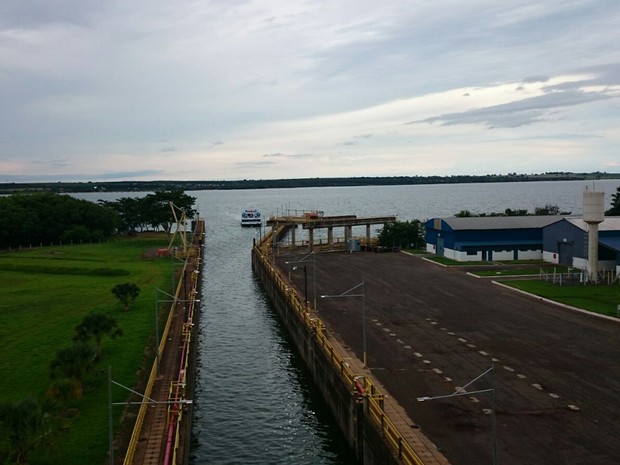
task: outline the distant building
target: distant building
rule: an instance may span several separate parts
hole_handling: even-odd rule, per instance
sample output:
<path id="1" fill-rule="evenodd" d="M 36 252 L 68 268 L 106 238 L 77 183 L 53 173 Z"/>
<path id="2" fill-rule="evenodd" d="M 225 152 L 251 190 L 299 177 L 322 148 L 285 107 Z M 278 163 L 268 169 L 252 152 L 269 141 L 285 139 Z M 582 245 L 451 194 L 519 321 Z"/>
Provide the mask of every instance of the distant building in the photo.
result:
<path id="1" fill-rule="evenodd" d="M 543 233 L 543 246 L 544 250 L 542 258 L 546 261 L 580 269 L 586 269 L 588 254 L 588 224 L 581 219 L 568 217 L 563 219 L 544 228 Z M 598 225 L 598 267 L 600 271 L 614 271 L 620 274 L 620 217 L 606 217 L 603 222 Z"/>
<path id="2" fill-rule="evenodd" d="M 543 228 L 549 225 L 562 220 L 562 216 L 495 216 L 491 217 L 465 217 L 435 218 L 425 222 L 427 251 L 459 261 L 527 260 L 543 258 Z"/>
<path id="3" fill-rule="evenodd" d="M 588 226 L 581 218 L 554 216 L 527 216 L 503 217 L 434 218 L 425 222 L 427 251 L 434 254 L 463 262 L 470 261 L 518 260 L 543 260 L 585 270 L 588 257 Z M 607 217 L 598 226 L 598 267 L 600 271 L 614 271 L 620 274 L 620 217 Z"/>

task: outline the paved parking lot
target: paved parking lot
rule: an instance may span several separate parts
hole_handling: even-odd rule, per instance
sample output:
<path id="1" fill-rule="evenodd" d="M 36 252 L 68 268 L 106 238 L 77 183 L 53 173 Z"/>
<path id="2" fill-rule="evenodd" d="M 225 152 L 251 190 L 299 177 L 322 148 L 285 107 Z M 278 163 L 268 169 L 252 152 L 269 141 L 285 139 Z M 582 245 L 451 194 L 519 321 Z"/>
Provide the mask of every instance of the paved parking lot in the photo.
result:
<path id="1" fill-rule="evenodd" d="M 363 351 L 362 297 L 330 299 L 320 295 L 338 295 L 364 281 L 364 309 L 369 370 L 408 413 L 413 422 L 437 445 L 453 465 L 492 464 L 492 394 L 486 393 L 420 402 L 417 397 L 448 395 L 493 367 L 492 371 L 468 387 L 469 391 L 495 388 L 496 404 L 498 463 L 504 465 L 540 464 L 545 465 L 575 464 L 617 465 L 620 461 L 620 323 L 576 313 L 467 275 L 463 269 L 446 268 L 403 253 L 343 253 L 315 254 L 316 271 L 310 261 L 306 266 L 306 284 L 299 268 L 290 275 L 302 293 L 305 287 L 312 302 L 316 288 L 318 314 L 361 360 Z M 278 261 L 285 270 L 295 257 L 288 256 Z"/>

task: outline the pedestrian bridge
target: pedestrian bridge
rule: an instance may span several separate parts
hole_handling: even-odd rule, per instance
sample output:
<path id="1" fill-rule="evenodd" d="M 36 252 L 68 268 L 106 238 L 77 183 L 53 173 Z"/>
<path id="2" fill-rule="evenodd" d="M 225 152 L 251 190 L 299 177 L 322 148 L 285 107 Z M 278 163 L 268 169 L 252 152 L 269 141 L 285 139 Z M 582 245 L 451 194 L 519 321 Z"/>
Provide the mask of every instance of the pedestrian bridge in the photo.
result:
<path id="1" fill-rule="evenodd" d="M 296 230 L 300 225 L 304 230 L 308 230 L 308 244 L 311 248 L 315 245 L 314 236 L 315 229 L 327 229 L 327 244 L 334 244 L 334 228 L 344 228 L 344 241 L 346 243 L 353 238 L 352 231 L 354 226 L 366 226 L 366 242 L 371 243 L 371 225 L 383 225 L 395 222 L 396 216 L 366 217 L 358 217 L 354 215 L 328 216 L 323 216 L 323 212 L 313 211 L 295 211 L 293 215 L 272 216 L 267 220 L 266 225 L 271 227 L 275 230 L 280 230 L 284 234 L 290 232 L 292 245 L 296 245 Z"/>

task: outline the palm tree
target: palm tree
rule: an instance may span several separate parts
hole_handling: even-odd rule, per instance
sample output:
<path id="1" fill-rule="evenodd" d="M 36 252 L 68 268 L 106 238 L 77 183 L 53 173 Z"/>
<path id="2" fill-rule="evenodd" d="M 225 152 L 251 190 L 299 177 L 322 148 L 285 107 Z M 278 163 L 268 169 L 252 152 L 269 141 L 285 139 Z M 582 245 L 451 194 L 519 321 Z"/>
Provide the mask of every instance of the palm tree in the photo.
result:
<path id="1" fill-rule="evenodd" d="M 101 346 L 104 335 L 108 335 L 113 338 L 122 335 L 122 331 L 117 322 L 116 319 L 105 314 L 99 313 L 91 313 L 85 317 L 76 327 L 76 335 L 74 336 L 74 340 L 79 341 L 88 341 L 94 338 L 96 350 L 96 359 L 101 355 Z"/>
<path id="2" fill-rule="evenodd" d="M 610 216 L 620 216 L 620 187 L 618 187 L 616 193 L 612 194 L 612 199 L 611 208 L 605 212 L 605 215 Z"/>
<path id="3" fill-rule="evenodd" d="M 82 382 L 85 374 L 92 365 L 97 355 L 95 348 L 88 343 L 83 341 L 77 341 L 72 346 L 58 351 L 56 357 L 50 364 L 50 378 L 54 382 L 50 390 L 51 395 L 56 399 L 67 400 L 71 398 L 80 398 L 82 393 Z"/>
<path id="4" fill-rule="evenodd" d="M 6 401 L 0 402 L 0 441 L 5 443 L 8 459 L 14 463 L 22 465 L 28 463 L 28 456 L 30 452 L 42 445 L 49 447 L 54 446 L 54 431 L 51 414 L 51 405 L 47 403 L 42 403 L 33 397 L 29 397 L 21 401 L 16 402 Z"/>

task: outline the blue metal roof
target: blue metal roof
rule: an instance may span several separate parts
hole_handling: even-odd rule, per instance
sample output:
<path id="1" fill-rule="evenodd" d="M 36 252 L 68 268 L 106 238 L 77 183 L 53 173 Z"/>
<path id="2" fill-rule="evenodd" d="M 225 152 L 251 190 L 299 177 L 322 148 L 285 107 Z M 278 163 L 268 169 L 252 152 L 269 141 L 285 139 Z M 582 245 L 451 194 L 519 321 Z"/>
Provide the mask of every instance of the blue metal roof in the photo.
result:
<path id="1" fill-rule="evenodd" d="M 459 230 L 499 230 L 528 229 L 540 229 L 551 224 L 563 220 L 562 216 L 531 215 L 529 216 L 499 216 L 493 217 L 489 216 L 483 217 L 459 217 L 441 218 L 444 224 L 450 229 L 454 231 Z M 434 220 L 430 220 L 425 224 L 432 226 Z"/>
<path id="2" fill-rule="evenodd" d="M 520 239 L 514 240 L 501 240 L 479 241 L 456 241 L 454 245 L 459 247 L 466 246 L 501 246 L 505 245 L 509 246 L 520 245 L 535 245 L 542 246 L 542 239 L 538 240 L 536 239 L 532 240 Z"/>
<path id="3" fill-rule="evenodd" d="M 599 243 L 607 247 L 620 252 L 620 237 L 599 237 Z"/>

